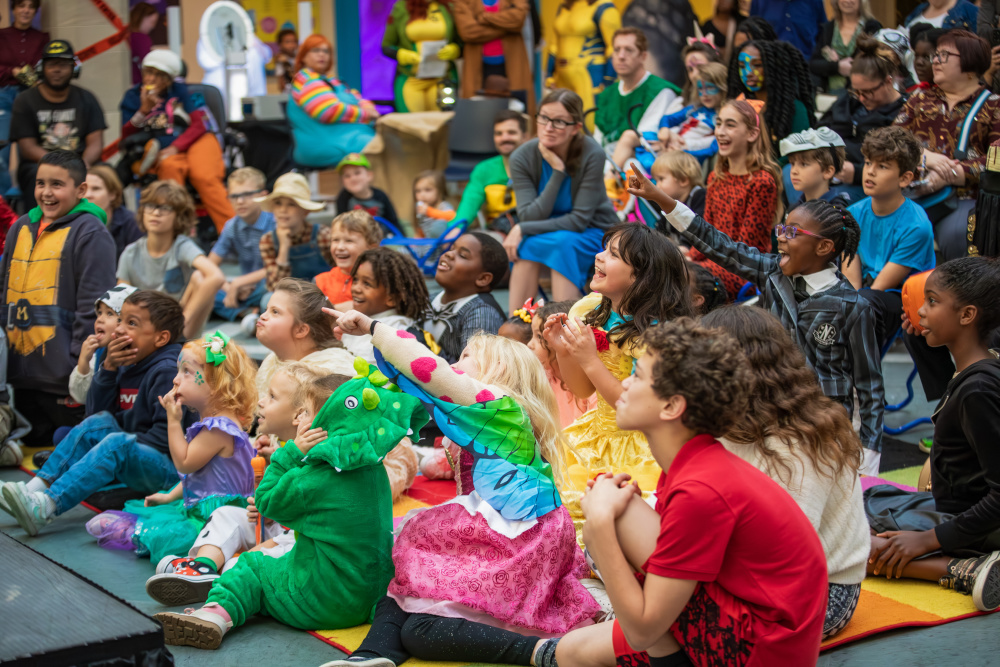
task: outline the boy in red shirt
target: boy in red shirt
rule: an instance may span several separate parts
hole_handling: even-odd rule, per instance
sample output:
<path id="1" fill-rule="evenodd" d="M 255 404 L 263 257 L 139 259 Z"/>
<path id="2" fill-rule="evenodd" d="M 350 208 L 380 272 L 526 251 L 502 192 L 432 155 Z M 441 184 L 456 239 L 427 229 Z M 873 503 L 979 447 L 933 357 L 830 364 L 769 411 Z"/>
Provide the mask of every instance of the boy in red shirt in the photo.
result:
<path id="1" fill-rule="evenodd" d="M 650 328 L 644 337 L 646 352 L 639 358 L 635 374 L 625 380 L 616 407 L 619 428 L 644 432 L 654 457 L 664 470 L 658 483 L 656 510 L 649 509 L 626 474 L 598 476 L 581 502 L 586 521 L 582 533 L 589 555 L 604 582 L 617 619 L 568 633 L 556 646 L 556 663 L 578 667 L 626 665 L 816 665 L 828 594 L 824 553 L 817 534 L 791 497 L 765 474 L 727 451 L 716 439 L 739 419 L 746 405 L 749 379 L 738 344 L 727 335 L 684 318 Z"/>

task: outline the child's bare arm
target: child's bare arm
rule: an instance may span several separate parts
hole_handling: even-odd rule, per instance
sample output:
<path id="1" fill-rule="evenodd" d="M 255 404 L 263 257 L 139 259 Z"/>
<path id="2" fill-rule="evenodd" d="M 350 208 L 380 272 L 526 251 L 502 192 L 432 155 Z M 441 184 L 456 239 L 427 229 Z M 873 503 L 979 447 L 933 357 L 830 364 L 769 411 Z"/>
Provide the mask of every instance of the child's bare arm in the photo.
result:
<path id="1" fill-rule="evenodd" d="M 183 496 L 183 487 L 182 482 L 178 482 L 168 493 L 155 493 L 145 497 L 144 506 L 153 506 L 165 504 L 181 499 Z"/>
<path id="2" fill-rule="evenodd" d="M 860 257 L 856 256 L 850 262 L 842 261 L 842 272 L 847 279 L 857 291 L 863 287 L 862 263 Z"/>
<path id="3" fill-rule="evenodd" d="M 872 290 L 878 290 L 882 291 L 899 288 L 908 276 L 912 273 L 913 269 L 889 261 L 883 268 L 875 279 L 871 287 Z"/>
<path id="4" fill-rule="evenodd" d="M 233 437 L 219 430 L 202 429 L 190 442 L 185 442 L 186 448 L 175 444 L 175 440 L 172 436 L 169 441 L 172 458 L 175 466 L 179 472 L 188 474 L 199 470 L 215 456 L 233 447 Z M 180 430 L 180 423 L 177 428 Z"/>

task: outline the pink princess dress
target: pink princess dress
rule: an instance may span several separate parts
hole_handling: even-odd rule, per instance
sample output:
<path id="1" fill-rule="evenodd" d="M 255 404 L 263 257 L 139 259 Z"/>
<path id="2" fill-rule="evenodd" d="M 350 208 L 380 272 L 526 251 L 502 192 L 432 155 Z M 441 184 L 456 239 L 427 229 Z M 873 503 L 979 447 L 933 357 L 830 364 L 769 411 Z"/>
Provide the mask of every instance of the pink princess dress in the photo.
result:
<path id="1" fill-rule="evenodd" d="M 601 609 L 580 582 L 590 571 L 576 542 L 574 526 L 560 498 L 549 464 L 542 459 L 527 413 L 502 388 L 482 383 L 434 356 L 410 334 L 379 323 L 373 337 L 379 369 L 404 391 L 421 399 L 444 434 L 463 449 L 465 483 L 461 484 L 461 495 L 446 504 L 411 511 L 400 526 L 393 549 L 394 575 L 387 592 L 405 612 L 460 618 L 529 634 L 562 634 L 589 623 Z"/>

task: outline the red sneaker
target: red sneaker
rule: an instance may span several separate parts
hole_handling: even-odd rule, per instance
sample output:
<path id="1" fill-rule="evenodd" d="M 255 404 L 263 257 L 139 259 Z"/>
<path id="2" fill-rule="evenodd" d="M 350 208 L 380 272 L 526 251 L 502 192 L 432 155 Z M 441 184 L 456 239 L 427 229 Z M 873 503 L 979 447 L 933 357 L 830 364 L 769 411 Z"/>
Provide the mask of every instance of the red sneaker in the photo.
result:
<path id="1" fill-rule="evenodd" d="M 176 558 L 165 565 L 162 561 L 157 568 L 158 572 L 163 567 L 164 571 L 151 577 L 146 583 L 146 592 L 150 597 L 164 605 L 175 606 L 206 601 L 213 583 L 220 575 L 207 565 L 188 558 Z"/>

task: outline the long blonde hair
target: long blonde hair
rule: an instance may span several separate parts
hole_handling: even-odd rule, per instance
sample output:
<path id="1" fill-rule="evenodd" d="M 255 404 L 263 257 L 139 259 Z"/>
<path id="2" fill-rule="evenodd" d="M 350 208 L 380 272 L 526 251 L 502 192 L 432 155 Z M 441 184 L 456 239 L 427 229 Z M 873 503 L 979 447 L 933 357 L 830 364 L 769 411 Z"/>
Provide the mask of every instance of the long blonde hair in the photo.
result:
<path id="1" fill-rule="evenodd" d="M 211 405 L 218 412 L 228 411 L 235 414 L 244 430 L 249 429 L 257 404 L 256 374 L 257 366 L 240 345 L 231 341 L 225 345 L 225 357 L 222 363 L 217 366 L 206 361 L 206 340 L 197 339 L 186 342 L 182 349 L 190 352 L 203 364 L 205 382 L 212 388 Z"/>
<path id="2" fill-rule="evenodd" d="M 783 212 L 783 184 L 782 171 L 780 166 L 773 156 L 770 137 L 770 131 L 765 121 L 763 113 L 758 113 L 750 103 L 744 100 L 728 100 L 722 108 L 730 107 L 737 111 L 746 127 L 751 131 L 758 130 L 758 137 L 749 143 L 746 159 L 746 168 L 751 175 L 758 171 L 765 171 L 773 178 L 776 188 L 776 207 L 774 224 L 781 220 Z M 716 179 L 723 179 L 728 175 L 730 166 L 728 157 L 718 155 L 714 171 Z"/>
<path id="3" fill-rule="evenodd" d="M 564 464 L 562 451 L 565 444 L 558 418 L 559 408 L 544 368 L 534 353 L 524 344 L 491 334 L 477 334 L 469 340 L 466 347 L 480 367 L 479 381 L 502 388 L 526 411 L 542 457 L 550 464 L 557 486 L 561 487 Z"/>
<path id="4" fill-rule="evenodd" d="M 859 5 L 859 24 L 863 25 L 866 21 L 874 18 L 870 5 L 869 0 L 860 0 Z M 843 14 L 839 6 L 839 0 L 831 0 L 830 5 L 834 21 L 839 24 L 843 21 Z"/>

